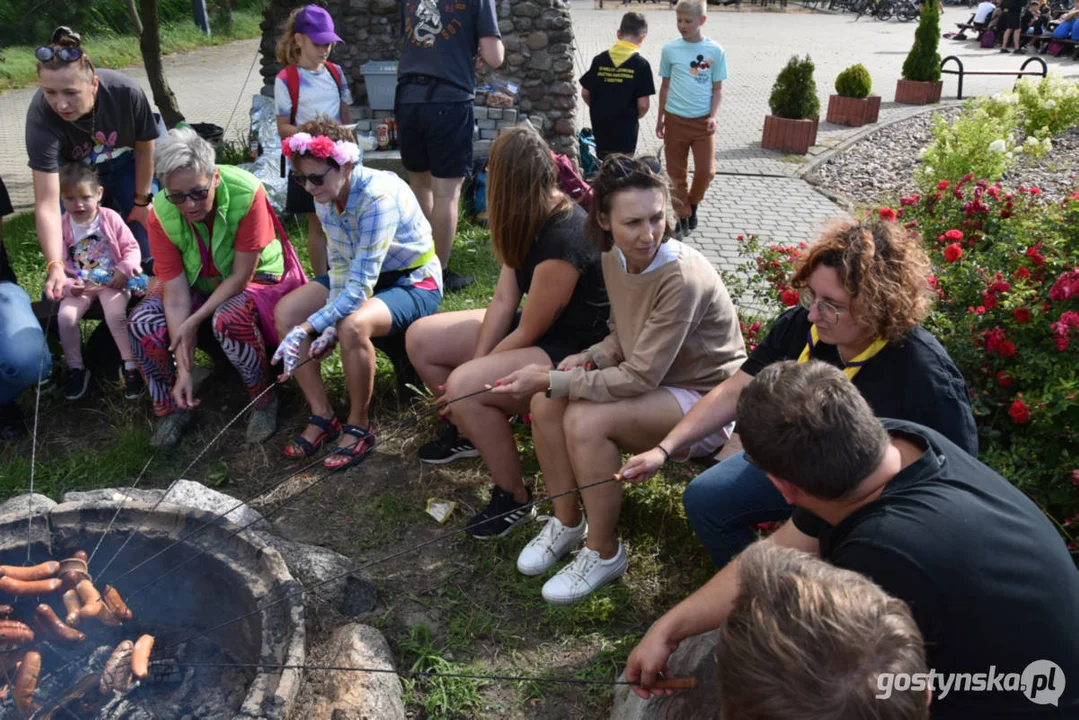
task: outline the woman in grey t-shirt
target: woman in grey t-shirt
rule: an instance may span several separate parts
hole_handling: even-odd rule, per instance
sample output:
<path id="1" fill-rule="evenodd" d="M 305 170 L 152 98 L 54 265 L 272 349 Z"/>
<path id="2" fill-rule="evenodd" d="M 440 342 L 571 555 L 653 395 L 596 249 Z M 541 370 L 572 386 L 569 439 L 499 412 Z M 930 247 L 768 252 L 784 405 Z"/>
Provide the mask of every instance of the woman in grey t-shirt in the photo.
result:
<path id="1" fill-rule="evenodd" d="M 145 269 L 150 256 L 145 226 L 153 187 L 153 150 L 159 128 L 144 92 L 133 80 L 114 70 L 96 70 L 88 54 L 81 48 L 79 36 L 63 26 L 54 32 L 51 44 L 37 49 L 39 88 L 27 110 L 26 143 L 33 180 L 36 228 L 47 265 L 46 297 L 59 299 L 65 280 L 62 261 L 61 214 L 58 166 L 70 162 L 82 162 L 95 166 L 106 194 L 104 202 L 125 217 L 140 245 Z"/>

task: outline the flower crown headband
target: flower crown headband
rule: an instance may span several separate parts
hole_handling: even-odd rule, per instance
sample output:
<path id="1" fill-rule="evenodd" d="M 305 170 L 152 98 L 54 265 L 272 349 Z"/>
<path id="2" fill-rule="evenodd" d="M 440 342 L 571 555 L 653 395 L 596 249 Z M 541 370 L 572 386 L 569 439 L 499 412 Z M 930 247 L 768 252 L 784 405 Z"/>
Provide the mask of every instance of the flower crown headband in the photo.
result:
<path id="1" fill-rule="evenodd" d="M 326 136 L 314 136 L 304 132 L 299 132 L 282 140 L 282 152 L 288 159 L 295 156 L 306 155 L 321 159 L 332 159 L 339 167 L 348 163 L 357 164 L 360 159 L 360 150 L 356 144 L 348 141 L 335 141 Z"/>

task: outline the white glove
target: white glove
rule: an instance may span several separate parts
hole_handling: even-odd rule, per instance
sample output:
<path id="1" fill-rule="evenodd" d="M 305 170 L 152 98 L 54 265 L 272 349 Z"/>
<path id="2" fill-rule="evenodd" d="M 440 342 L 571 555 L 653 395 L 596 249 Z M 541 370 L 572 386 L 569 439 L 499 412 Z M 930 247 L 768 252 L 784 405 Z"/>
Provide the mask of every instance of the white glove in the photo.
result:
<path id="1" fill-rule="evenodd" d="M 312 342 L 310 349 L 310 356 L 317 358 L 321 358 L 330 352 L 337 341 L 337 336 L 335 326 L 331 325 L 325 329 L 321 335 Z"/>
<path id="2" fill-rule="evenodd" d="M 307 331 L 302 326 L 294 326 L 280 342 L 274 354 L 271 362 L 275 365 L 283 361 L 282 370 L 285 375 L 291 375 L 299 363 L 300 347 L 308 337 Z"/>

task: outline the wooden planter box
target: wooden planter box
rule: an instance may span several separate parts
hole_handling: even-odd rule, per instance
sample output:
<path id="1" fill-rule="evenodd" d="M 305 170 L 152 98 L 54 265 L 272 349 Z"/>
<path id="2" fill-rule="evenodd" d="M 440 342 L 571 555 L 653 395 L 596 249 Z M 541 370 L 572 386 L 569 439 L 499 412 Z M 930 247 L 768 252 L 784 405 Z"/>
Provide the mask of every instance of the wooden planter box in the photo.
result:
<path id="1" fill-rule="evenodd" d="M 903 104 L 919 105 L 934 104 L 940 101 L 944 81 L 931 82 L 911 81 L 901 79 L 897 81 L 895 102 Z"/>
<path id="2" fill-rule="evenodd" d="M 826 120 L 831 123 L 855 127 L 859 127 L 865 124 L 875 123 L 878 119 L 881 100 L 880 96 L 870 96 L 866 98 L 853 98 L 836 95 L 831 95 L 828 106 Z"/>
<path id="3" fill-rule="evenodd" d="M 793 120 L 770 115 L 765 117 L 765 122 L 762 141 L 762 147 L 790 153 L 804 154 L 816 143 L 818 123 L 818 118 Z"/>

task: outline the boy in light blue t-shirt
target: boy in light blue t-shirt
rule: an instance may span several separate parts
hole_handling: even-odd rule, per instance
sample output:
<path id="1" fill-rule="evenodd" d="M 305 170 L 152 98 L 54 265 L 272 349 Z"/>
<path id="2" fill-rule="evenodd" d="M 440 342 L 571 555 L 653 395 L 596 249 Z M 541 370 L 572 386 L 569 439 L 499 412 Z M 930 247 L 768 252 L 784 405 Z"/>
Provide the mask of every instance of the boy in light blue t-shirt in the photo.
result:
<path id="1" fill-rule="evenodd" d="M 666 44 L 662 50 L 659 73 L 661 80 L 656 134 L 663 141 L 667 172 L 672 184 L 672 204 L 680 222 L 675 230 L 676 237 L 683 237 L 697 227 L 697 209 L 715 173 L 715 143 L 714 136 L 721 99 L 722 83 L 727 77 L 725 52 L 717 43 L 703 36 L 701 29 L 706 20 L 704 0 L 681 0 L 676 7 L 677 24 L 681 37 Z M 689 152 L 693 154 L 695 170 L 692 186 L 687 185 Z"/>

